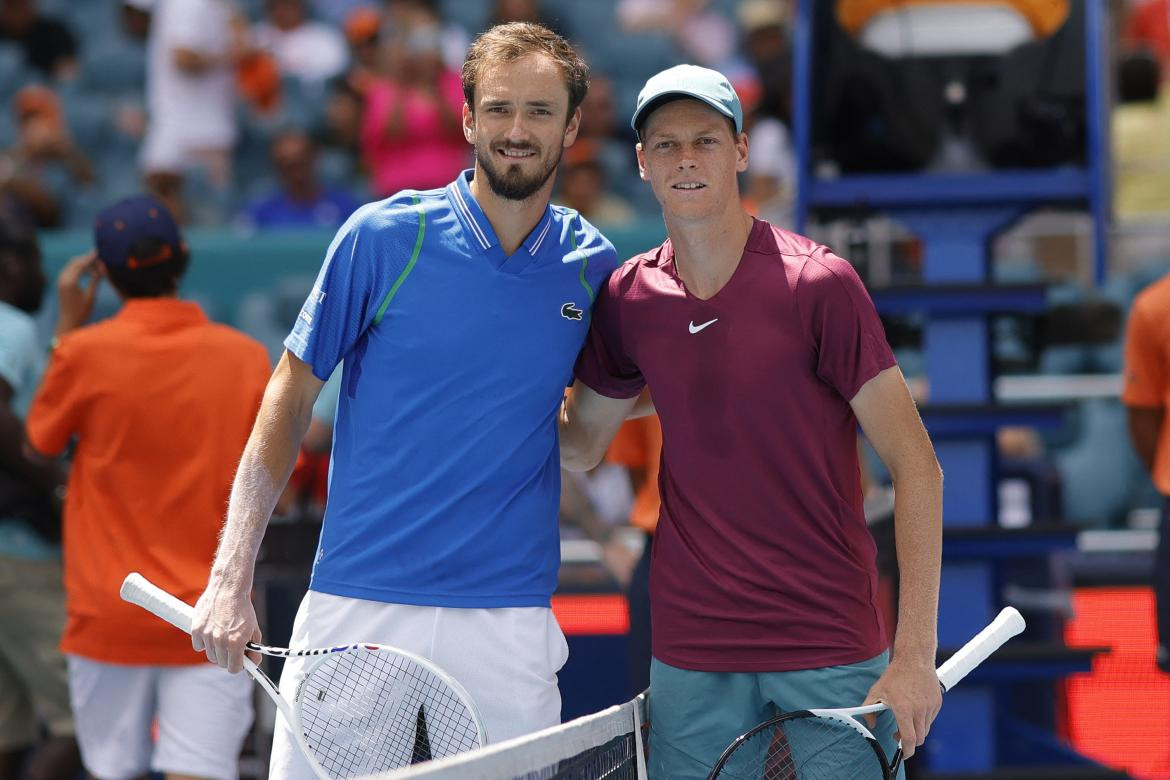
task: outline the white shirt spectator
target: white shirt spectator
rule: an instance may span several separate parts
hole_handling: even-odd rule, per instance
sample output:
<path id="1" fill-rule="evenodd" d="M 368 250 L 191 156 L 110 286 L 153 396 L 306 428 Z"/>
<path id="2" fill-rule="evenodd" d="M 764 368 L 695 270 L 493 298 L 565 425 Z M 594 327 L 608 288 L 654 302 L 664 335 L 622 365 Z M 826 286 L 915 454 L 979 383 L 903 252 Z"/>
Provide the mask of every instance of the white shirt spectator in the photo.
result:
<path id="1" fill-rule="evenodd" d="M 253 28 L 254 42 L 256 46 L 269 52 L 276 58 L 280 72 L 300 79 L 307 84 L 319 84 L 343 71 L 348 63 L 348 51 L 345 39 L 339 30 L 321 22 L 306 21 L 291 30 L 283 30 L 267 22 L 261 22 Z"/>
<path id="2" fill-rule="evenodd" d="M 148 126 L 142 150 L 142 163 L 146 172 L 161 171 L 181 172 L 199 152 L 228 150 L 234 145 L 237 132 L 234 114 L 234 72 L 227 59 L 232 36 L 231 21 L 234 10 L 229 0 L 155 0 L 148 46 L 147 96 Z M 208 57 L 223 58 L 222 62 L 201 72 L 185 72 L 176 65 L 174 52 L 176 48 L 189 49 Z"/>
<path id="3" fill-rule="evenodd" d="M 14 391 L 10 407 L 19 419 L 24 418 L 41 378 L 45 351 L 34 320 L 28 313 L 0 300 L 0 378 Z M 33 560 L 57 560 L 61 554 L 59 548 L 43 539 L 23 521 L 9 519 L 0 511 L 0 557 L 17 558 Z"/>
<path id="4" fill-rule="evenodd" d="M 41 376 L 44 352 L 37 331 L 36 323 L 30 315 L 10 304 L 0 301 L 0 379 L 7 383 L 13 392 L 11 407 L 18 417 L 24 418 Z"/>
<path id="5" fill-rule="evenodd" d="M 750 151 L 747 174 L 748 180 L 748 191 L 758 197 L 768 194 L 757 203 L 759 211 L 757 216 L 785 229 L 792 229 L 794 225 L 794 215 L 793 211 L 797 171 L 795 156 L 791 145 L 787 128 L 780 119 L 765 116 L 756 120 L 749 133 Z"/>
<path id="6" fill-rule="evenodd" d="M 629 32 L 656 30 L 671 33 L 689 58 L 702 65 L 713 68 L 721 68 L 734 58 L 737 32 L 733 22 L 717 9 L 710 7 L 710 0 L 619 0 L 615 13 L 620 25 Z"/>

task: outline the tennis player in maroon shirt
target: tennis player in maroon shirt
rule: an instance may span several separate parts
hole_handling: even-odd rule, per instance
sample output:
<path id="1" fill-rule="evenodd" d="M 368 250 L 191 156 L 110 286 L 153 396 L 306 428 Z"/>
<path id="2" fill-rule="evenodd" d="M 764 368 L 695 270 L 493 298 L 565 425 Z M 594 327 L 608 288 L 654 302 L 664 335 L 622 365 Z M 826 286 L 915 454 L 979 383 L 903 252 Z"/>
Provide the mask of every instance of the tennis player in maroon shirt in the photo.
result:
<path id="1" fill-rule="evenodd" d="M 652 556 L 651 778 L 704 778 L 729 741 L 779 710 L 849 706 L 881 700 L 891 709 L 875 730 L 891 755 L 898 734 L 908 754 L 922 743 L 942 701 L 934 668 L 941 545 L 942 475 L 936 457 L 868 294 L 851 265 L 809 239 L 752 218 L 741 206 L 736 177 L 749 162 L 739 99 L 726 79 L 715 71 L 683 64 L 649 79 L 634 111 L 639 169 L 662 205 L 669 240 L 619 267 L 598 294 L 589 338 L 576 366 L 577 381 L 561 416 L 561 452 L 566 468 L 593 468 L 646 385 L 662 422 L 661 516 Z M 896 546 L 901 578 L 897 635 L 891 651 L 878 602 L 875 545 L 865 525 L 856 441 L 857 423 L 891 472 L 896 493 Z"/>

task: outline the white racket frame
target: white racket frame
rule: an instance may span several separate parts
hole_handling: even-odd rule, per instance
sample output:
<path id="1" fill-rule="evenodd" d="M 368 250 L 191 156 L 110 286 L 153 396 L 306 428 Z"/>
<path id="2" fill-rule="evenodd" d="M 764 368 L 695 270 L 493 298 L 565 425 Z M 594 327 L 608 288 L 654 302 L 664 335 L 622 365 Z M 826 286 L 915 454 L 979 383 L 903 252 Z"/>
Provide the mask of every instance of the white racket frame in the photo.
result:
<path id="1" fill-rule="evenodd" d="M 450 687 L 466 708 L 477 730 L 477 747 L 486 744 L 486 735 L 482 720 L 472 698 L 459 682 L 429 660 L 398 648 L 370 643 L 359 643 L 329 648 L 293 649 L 267 646 L 249 642 L 246 649 L 274 657 L 293 658 L 308 658 L 292 701 L 281 694 L 276 684 L 245 654 L 243 661 L 244 668 L 274 703 L 294 734 L 299 748 L 316 775 L 323 780 L 338 780 L 324 769 L 314 755 L 305 738 L 301 724 L 300 698 L 304 684 L 314 669 L 331 656 L 341 653 L 372 652 L 390 653 L 404 658 L 424 668 Z M 120 590 L 121 599 L 143 608 L 190 635 L 194 608 L 151 582 L 138 572 L 131 572 L 125 579 Z"/>
<path id="2" fill-rule="evenodd" d="M 950 690 L 1006 642 L 1023 631 L 1026 625 L 1023 616 L 1013 607 L 1005 607 L 994 620 L 969 641 L 937 669 L 937 674 L 944 693 Z M 837 721 L 848 726 L 872 742 L 876 742 L 874 735 L 857 719 L 863 716 L 878 713 L 889 709 L 885 703 L 879 702 L 873 704 L 848 708 L 810 709 L 782 714 L 754 728 L 734 741 L 717 763 L 720 767 L 729 752 L 747 736 L 754 733 L 761 727 L 781 720 L 788 716 L 808 714 Z M 887 767 L 891 773 L 896 772 L 901 760 L 902 747 L 900 740 L 893 760 Z"/>

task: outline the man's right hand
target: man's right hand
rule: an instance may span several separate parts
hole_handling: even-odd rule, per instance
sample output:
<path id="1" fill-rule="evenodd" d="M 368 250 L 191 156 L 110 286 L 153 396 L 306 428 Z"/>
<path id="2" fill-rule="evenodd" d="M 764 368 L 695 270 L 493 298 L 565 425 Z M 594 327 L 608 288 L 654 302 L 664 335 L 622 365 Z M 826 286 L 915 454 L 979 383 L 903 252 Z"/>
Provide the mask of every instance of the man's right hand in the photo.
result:
<path id="1" fill-rule="evenodd" d="M 209 661 L 223 667 L 233 674 L 242 671 L 245 646 L 248 641 L 259 642 L 262 637 L 255 611 L 250 599 L 249 588 L 238 589 L 222 583 L 213 575 L 206 589 L 196 603 L 191 632 L 192 646 L 196 651 L 205 652 Z M 254 662 L 260 658 L 256 653 L 249 653 Z"/>
<path id="2" fill-rule="evenodd" d="M 100 280 L 105 274 L 104 265 L 99 261 L 95 249 L 85 254 L 72 258 L 59 273 L 57 280 L 58 306 L 58 321 L 55 335 L 61 336 L 85 324 L 92 312 Z"/>

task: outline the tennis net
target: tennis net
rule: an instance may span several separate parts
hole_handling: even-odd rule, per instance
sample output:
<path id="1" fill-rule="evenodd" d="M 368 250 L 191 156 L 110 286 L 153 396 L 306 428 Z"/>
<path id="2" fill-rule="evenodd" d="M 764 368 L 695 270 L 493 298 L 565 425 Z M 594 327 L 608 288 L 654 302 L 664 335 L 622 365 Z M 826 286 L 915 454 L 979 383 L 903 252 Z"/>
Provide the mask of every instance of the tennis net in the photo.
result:
<path id="1" fill-rule="evenodd" d="M 567 723 L 470 752 L 379 775 L 377 780 L 640 780 L 646 777 L 641 724 L 647 723 L 647 697 L 643 694 L 631 701 Z"/>

